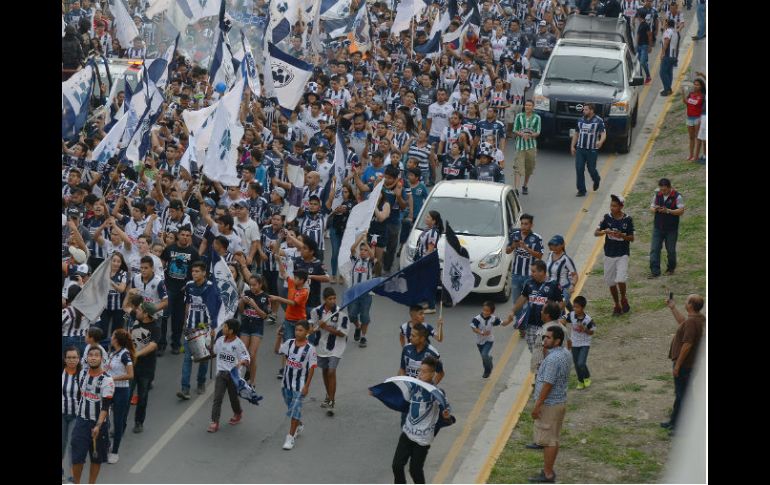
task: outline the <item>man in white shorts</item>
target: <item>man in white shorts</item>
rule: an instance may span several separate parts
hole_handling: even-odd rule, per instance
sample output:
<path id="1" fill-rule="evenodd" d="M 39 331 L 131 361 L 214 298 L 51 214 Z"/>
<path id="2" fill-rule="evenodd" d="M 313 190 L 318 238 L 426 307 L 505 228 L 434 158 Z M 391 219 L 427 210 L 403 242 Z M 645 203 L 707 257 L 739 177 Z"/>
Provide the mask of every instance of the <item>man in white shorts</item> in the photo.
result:
<path id="1" fill-rule="evenodd" d="M 618 316 L 629 311 L 630 307 L 626 298 L 626 284 L 628 272 L 628 263 L 630 252 L 630 242 L 634 241 L 634 229 L 632 217 L 623 212 L 624 198 L 612 193 L 611 198 L 610 213 L 605 214 L 599 226 L 594 233 L 596 237 L 605 236 L 604 251 L 604 277 L 612 295 L 614 302 L 613 316 Z"/>

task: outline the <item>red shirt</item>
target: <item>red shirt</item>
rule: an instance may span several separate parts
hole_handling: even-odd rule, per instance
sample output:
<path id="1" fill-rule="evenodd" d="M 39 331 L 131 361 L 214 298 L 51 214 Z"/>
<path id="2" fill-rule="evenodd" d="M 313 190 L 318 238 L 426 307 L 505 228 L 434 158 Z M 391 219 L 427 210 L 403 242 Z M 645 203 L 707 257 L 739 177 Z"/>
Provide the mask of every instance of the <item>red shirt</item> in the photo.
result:
<path id="1" fill-rule="evenodd" d="M 700 117 L 702 112 L 704 101 L 705 99 L 702 93 L 698 92 L 691 92 L 688 96 L 686 101 L 687 105 L 687 117 Z"/>

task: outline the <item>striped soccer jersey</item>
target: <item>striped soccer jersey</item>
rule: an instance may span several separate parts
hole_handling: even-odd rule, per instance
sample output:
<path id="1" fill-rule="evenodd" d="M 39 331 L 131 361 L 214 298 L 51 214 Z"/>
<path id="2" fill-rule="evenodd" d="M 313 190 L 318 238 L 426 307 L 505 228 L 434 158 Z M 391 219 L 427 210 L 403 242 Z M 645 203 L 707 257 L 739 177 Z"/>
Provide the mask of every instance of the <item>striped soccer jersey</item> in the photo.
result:
<path id="1" fill-rule="evenodd" d="M 96 377 L 89 374 L 89 369 L 83 369 L 78 378 L 80 390 L 80 396 L 77 406 L 77 415 L 86 420 L 97 421 L 103 405 L 103 399 L 112 398 L 114 394 L 115 385 L 111 377 L 104 372 L 100 372 Z"/>
<path id="2" fill-rule="evenodd" d="M 80 398 L 80 393 L 77 374 L 69 374 L 65 369 L 62 373 L 62 415 L 77 415 L 77 404 Z"/>
<path id="3" fill-rule="evenodd" d="M 279 352 L 287 357 L 284 372 L 282 384 L 284 388 L 295 391 L 301 391 L 306 383 L 307 375 L 310 369 L 317 367 L 317 356 L 315 348 L 307 341 L 303 346 L 298 346 L 295 339 L 290 339 L 283 343 Z"/>

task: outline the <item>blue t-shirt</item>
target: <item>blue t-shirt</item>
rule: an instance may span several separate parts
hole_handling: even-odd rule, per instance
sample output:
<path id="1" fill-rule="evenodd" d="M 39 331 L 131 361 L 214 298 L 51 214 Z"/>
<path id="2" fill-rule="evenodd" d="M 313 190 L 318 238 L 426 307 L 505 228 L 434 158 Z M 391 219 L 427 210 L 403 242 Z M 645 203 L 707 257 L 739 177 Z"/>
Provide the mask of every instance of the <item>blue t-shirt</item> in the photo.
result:
<path id="1" fill-rule="evenodd" d="M 411 187 L 411 191 L 413 200 L 413 213 L 415 219 L 417 217 L 429 193 L 429 191 L 423 182 L 419 182 L 416 187 Z"/>
<path id="2" fill-rule="evenodd" d="M 376 168 L 374 166 L 370 165 L 365 169 L 362 177 L 362 181 L 369 186 L 372 191 L 375 185 L 384 175 L 385 167 L 384 163 L 382 167 Z M 370 193 L 371 192 L 367 192 L 366 195 L 367 199 Z"/>
<path id="3" fill-rule="evenodd" d="M 604 217 L 599 226 L 599 230 L 604 230 L 608 229 L 622 233 L 626 235 L 634 235 L 634 227 L 632 217 L 624 213 L 622 219 L 615 219 L 612 215 L 608 213 Z M 630 255 L 630 242 L 613 236 L 605 235 L 604 253 L 606 257 L 618 257 L 626 255 Z"/>

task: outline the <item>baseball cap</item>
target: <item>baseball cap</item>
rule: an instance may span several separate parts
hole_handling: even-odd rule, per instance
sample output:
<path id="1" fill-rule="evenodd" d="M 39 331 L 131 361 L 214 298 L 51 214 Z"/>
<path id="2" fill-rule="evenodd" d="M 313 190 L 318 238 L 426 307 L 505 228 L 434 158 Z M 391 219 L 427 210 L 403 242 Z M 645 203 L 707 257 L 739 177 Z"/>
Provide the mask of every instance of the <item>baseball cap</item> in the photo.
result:
<path id="1" fill-rule="evenodd" d="M 243 208 L 247 207 L 246 203 L 244 200 L 240 199 L 241 200 L 236 200 L 233 204 L 232 202 L 232 207 L 239 207 Z"/>
<path id="2" fill-rule="evenodd" d="M 611 194 L 611 200 L 617 201 L 618 202 L 623 206 L 625 201 L 623 197 L 619 195 L 615 194 Z"/>
<path id="3" fill-rule="evenodd" d="M 152 315 L 156 313 L 157 309 L 156 305 L 150 302 L 143 302 L 140 307 L 144 312 L 149 314 Z"/>
<path id="4" fill-rule="evenodd" d="M 79 248 L 73 246 L 69 246 L 68 251 L 75 261 L 79 264 L 85 263 L 87 258 L 85 252 Z"/>
<path id="5" fill-rule="evenodd" d="M 216 207 L 216 202 L 212 199 L 210 197 L 206 197 L 205 199 L 204 197 L 204 203 L 209 206 L 213 208 Z"/>
<path id="6" fill-rule="evenodd" d="M 549 246 L 554 245 L 561 245 L 565 243 L 564 238 L 560 235 L 556 234 L 558 235 L 554 235 L 549 241 L 548 244 Z"/>
<path id="7" fill-rule="evenodd" d="M 272 190 L 275 192 L 281 197 L 284 198 L 286 194 L 285 193 L 285 189 L 281 187 L 276 187 Z"/>
<path id="8" fill-rule="evenodd" d="M 76 273 L 82 276 L 89 275 L 90 273 L 90 269 L 88 265 L 88 264 L 83 263 L 83 264 L 78 265 L 76 269 Z"/>

